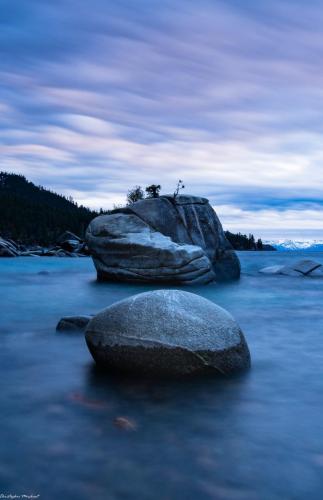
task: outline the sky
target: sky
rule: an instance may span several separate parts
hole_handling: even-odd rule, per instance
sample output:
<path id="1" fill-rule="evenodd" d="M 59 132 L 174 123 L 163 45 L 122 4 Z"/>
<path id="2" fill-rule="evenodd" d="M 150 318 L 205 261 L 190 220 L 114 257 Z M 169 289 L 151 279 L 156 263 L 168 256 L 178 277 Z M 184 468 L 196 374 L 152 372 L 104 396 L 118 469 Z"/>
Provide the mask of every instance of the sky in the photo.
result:
<path id="1" fill-rule="evenodd" d="M 185 180 L 186 193 L 208 197 L 226 229 L 252 233 L 265 238 L 323 238 L 323 0 L 302 1 L 298 0 L 118 0 L 0 0 L 0 170 L 24 174 L 29 180 L 74 198 L 78 202 L 94 208 L 108 208 L 124 202 L 127 190 L 136 185 L 161 184 L 163 194 L 173 192 L 179 178 Z"/>

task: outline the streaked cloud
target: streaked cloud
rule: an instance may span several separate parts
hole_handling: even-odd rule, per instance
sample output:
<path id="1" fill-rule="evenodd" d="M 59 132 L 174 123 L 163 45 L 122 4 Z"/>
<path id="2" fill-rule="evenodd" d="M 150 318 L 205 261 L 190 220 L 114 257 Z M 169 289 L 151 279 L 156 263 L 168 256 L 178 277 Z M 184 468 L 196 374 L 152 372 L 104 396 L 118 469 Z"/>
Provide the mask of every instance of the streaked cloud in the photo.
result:
<path id="1" fill-rule="evenodd" d="M 272 2 L 203 0 L 197 4 L 191 0 L 162 1 L 157 6 L 146 0 L 130 1 L 76 0 L 40 1 L 34 0 L 3 0 L 0 16 L 0 151 L 3 169 L 22 173 L 36 182 L 74 197 L 83 204 L 108 207 L 123 200 L 129 187 L 135 184 L 161 183 L 165 192 L 172 192 L 178 178 L 184 178 L 188 192 L 208 196 L 229 229 L 242 231 L 254 228 L 260 234 L 266 230 L 321 230 L 323 190 L 323 121 L 321 115 L 323 103 L 323 40 L 321 34 L 323 18 L 323 0 L 314 0 L 310 6 L 301 0 L 270 1 Z"/>
<path id="2" fill-rule="evenodd" d="M 246 234 L 253 233 L 266 239 L 291 238 L 299 239 L 306 238 L 313 239 L 323 236 L 323 206 L 303 207 L 298 207 L 298 209 L 282 209 L 278 210 L 274 208 L 259 209 L 256 213 L 251 210 L 246 210 L 230 205 L 221 205 L 216 207 L 218 213 L 224 226 L 234 232 L 241 232 Z"/>

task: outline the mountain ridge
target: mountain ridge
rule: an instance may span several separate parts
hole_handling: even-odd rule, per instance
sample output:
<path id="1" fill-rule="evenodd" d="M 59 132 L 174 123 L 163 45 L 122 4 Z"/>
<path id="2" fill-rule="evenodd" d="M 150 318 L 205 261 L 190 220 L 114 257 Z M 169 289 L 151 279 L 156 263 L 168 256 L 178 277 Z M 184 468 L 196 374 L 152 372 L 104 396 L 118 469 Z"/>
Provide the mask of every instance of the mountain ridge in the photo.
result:
<path id="1" fill-rule="evenodd" d="M 304 240 L 282 239 L 276 240 L 266 240 L 265 243 L 271 245 L 279 251 L 301 251 L 299 250 L 308 251 L 323 251 L 323 240 L 316 239 L 310 240 Z"/>

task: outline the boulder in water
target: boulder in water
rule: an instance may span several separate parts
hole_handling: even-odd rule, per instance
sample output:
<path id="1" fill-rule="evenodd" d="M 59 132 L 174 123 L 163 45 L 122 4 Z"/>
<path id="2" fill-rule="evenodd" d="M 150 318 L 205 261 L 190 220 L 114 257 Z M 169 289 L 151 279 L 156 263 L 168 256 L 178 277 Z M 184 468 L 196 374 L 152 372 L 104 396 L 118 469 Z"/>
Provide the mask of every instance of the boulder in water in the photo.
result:
<path id="1" fill-rule="evenodd" d="M 199 295 L 177 290 L 160 290 L 136 295 L 110 306 L 92 318 L 86 329 L 86 341 L 89 349 L 97 364 L 105 368 L 141 374 L 166 375 L 183 375 L 199 373 L 217 373 L 228 374 L 248 368 L 250 364 L 249 350 L 241 330 L 231 315 L 225 310 Z"/>
<path id="2" fill-rule="evenodd" d="M 92 221 L 87 234 L 89 244 L 96 267 L 99 280 L 141 281 L 168 282 L 179 282 L 183 284 L 192 283 L 206 283 L 212 281 L 215 277 L 210 261 L 200 247 L 190 244 L 180 244 L 173 242 L 170 237 L 154 230 L 137 216 L 130 214 L 117 213 L 106 216 L 101 216 Z"/>
<path id="3" fill-rule="evenodd" d="M 231 245 L 225 236 L 220 221 L 207 199 L 193 196 L 162 196 L 158 198 L 141 200 L 125 208 L 119 209 L 110 214 L 97 217 L 89 225 L 86 235 L 86 240 L 96 268 L 98 280 L 114 280 L 144 282 L 153 282 L 185 284 L 198 284 L 207 283 L 215 279 L 219 281 L 240 278 L 240 263 Z"/>
<path id="4" fill-rule="evenodd" d="M 92 316 L 87 315 L 83 315 L 81 316 L 75 316 L 63 317 L 58 323 L 56 327 L 57 332 L 58 331 L 69 331 L 84 330 L 92 318 Z"/>
<path id="5" fill-rule="evenodd" d="M 318 262 L 308 259 L 303 259 L 289 265 L 278 265 L 266 267 L 260 270 L 261 273 L 266 274 L 292 276 L 323 276 L 323 266 Z"/>

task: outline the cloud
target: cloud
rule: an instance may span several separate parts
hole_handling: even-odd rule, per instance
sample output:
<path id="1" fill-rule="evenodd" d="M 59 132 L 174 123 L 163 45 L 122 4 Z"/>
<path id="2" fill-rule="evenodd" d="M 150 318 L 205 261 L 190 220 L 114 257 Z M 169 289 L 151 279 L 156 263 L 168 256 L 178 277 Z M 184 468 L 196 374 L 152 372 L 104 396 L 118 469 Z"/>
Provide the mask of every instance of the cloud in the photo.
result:
<path id="1" fill-rule="evenodd" d="M 48 0 L 4 0 L 0 20 L 0 149 L 3 169 L 21 172 L 34 181 L 74 197 L 81 202 L 96 207 L 110 207 L 123 199 L 129 187 L 135 184 L 161 183 L 165 192 L 172 192 L 178 178 L 184 178 L 188 191 L 208 197 L 223 213 L 224 221 L 236 230 L 252 227 L 263 230 L 270 225 L 274 230 L 310 228 L 320 230 L 323 182 L 323 155 L 321 110 L 323 103 L 322 37 L 323 0 L 312 1 L 311 10 L 302 1 L 290 0 L 262 3 L 250 0 L 241 4 L 233 0 L 217 1 L 166 0 L 155 7 L 147 0 L 133 2 L 93 0 L 90 5 L 84 0 L 59 0 L 54 4 Z"/>
<path id="2" fill-rule="evenodd" d="M 292 235 L 298 239 L 303 235 L 313 237 L 316 235 L 323 235 L 323 206 L 318 206 L 311 209 L 299 206 L 298 209 L 292 209 L 278 210 L 274 208 L 270 209 L 262 209 L 255 212 L 250 210 L 244 210 L 239 207 L 231 205 L 222 205 L 215 207 L 225 229 L 232 231 L 239 231 L 247 234 L 252 233 L 267 238 L 279 238 Z"/>

